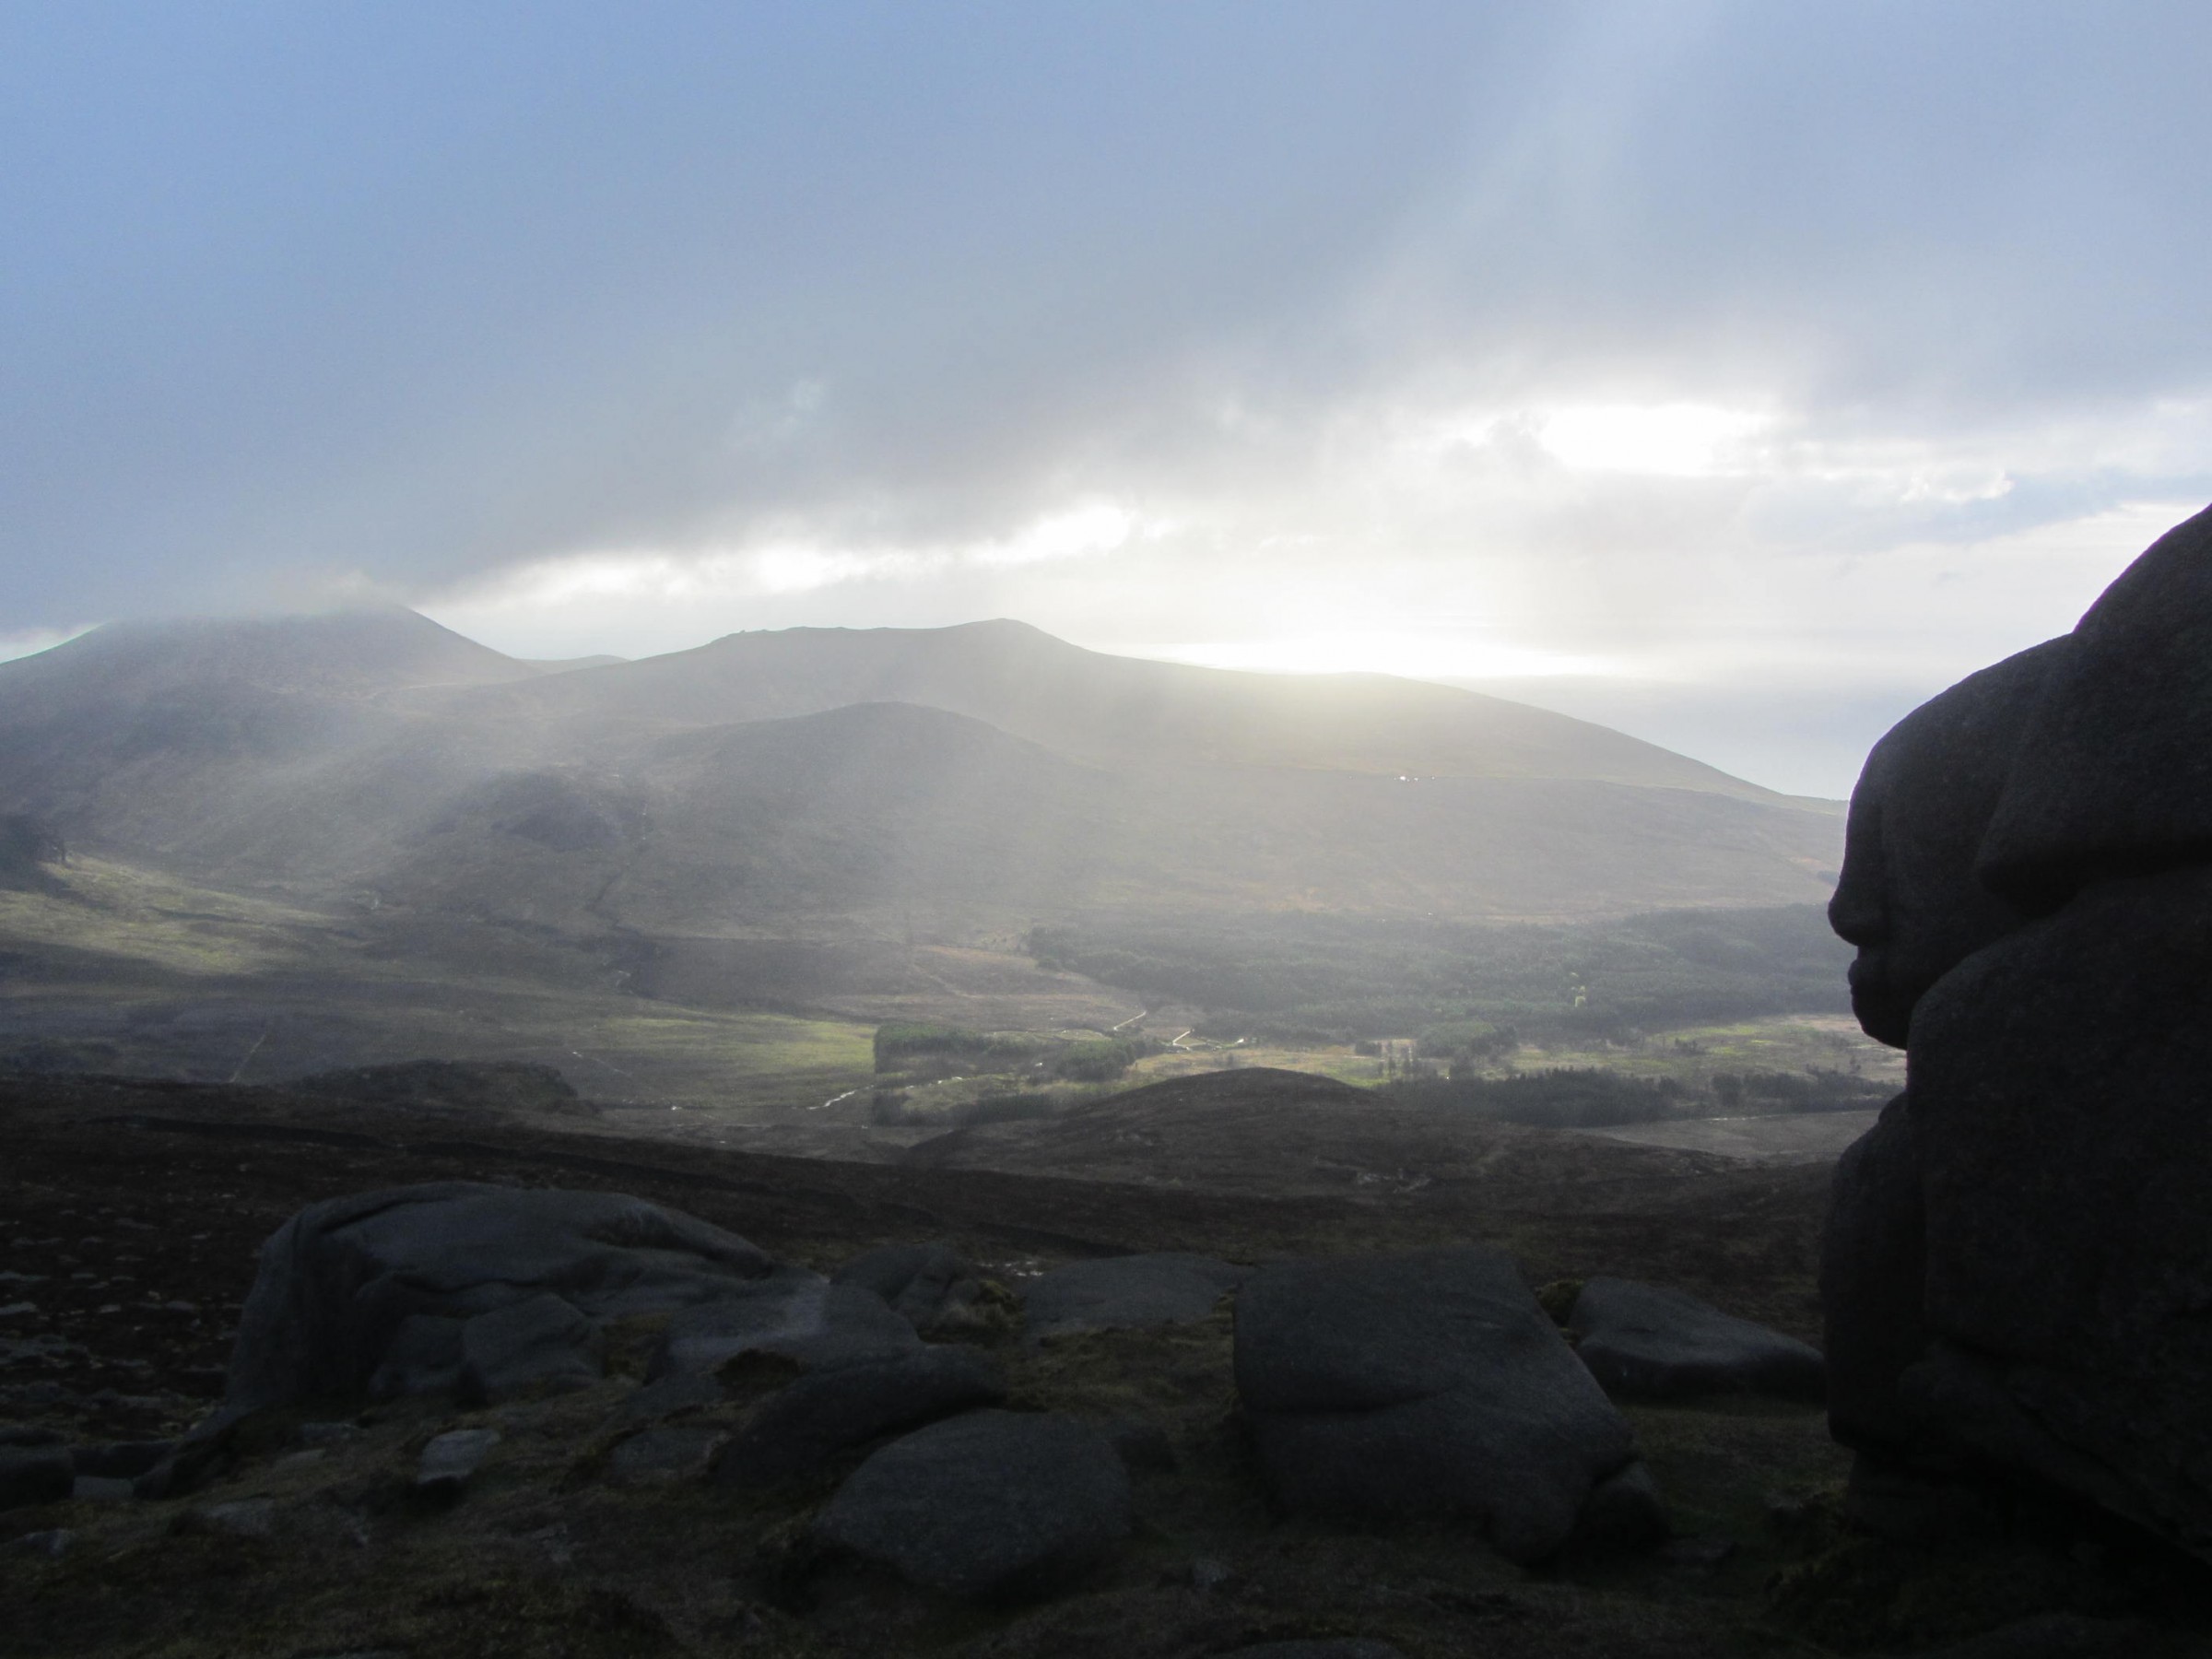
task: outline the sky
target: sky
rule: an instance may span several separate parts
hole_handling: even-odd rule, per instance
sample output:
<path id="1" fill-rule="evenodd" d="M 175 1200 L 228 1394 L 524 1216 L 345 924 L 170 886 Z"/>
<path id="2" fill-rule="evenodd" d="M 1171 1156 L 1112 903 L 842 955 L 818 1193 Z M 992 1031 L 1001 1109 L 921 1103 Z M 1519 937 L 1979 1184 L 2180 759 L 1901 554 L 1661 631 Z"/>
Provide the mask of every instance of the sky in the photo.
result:
<path id="1" fill-rule="evenodd" d="M 2149 539 L 2212 498 L 2212 8 L 2196 4 L 1705 3 L 844 4 L 41 4 L 0 0 L 0 654 L 22 653 L 113 618 L 399 602 L 517 655 L 652 654 L 753 628 L 928 626 L 1009 615 L 1096 649 L 1281 671 L 1382 670 L 1462 683 L 1615 724 L 1783 790 L 1841 796 L 1886 725 L 1961 674 L 2064 629 Z"/>

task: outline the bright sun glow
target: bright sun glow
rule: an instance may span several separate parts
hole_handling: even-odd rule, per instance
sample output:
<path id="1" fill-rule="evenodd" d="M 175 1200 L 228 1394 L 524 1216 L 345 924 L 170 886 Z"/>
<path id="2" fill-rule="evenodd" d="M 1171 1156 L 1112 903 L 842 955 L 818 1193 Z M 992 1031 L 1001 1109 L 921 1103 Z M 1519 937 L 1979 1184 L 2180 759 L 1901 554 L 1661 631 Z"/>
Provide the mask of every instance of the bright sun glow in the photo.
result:
<path id="1" fill-rule="evenodd" d="M 1204 642 L 1130 648 L 1138 653 L 1216 667 L 1288 673 L 1373 672 L 1426 679 L 1508 679 L 1608 675 L 1616 670 L 1603 659 L 1549 652 L 1475 636 L 1406 635 L 1375 632 L 1331 632 L 1260 640 Z"/>
<path id="2" fill-rule="evenodd" d="M 1590 406 L 1559 409 L 1547 418 L 1537 429 L 1538 441 L 1555 459 L 1573 469 L 1692 477 L 1729 470 L 1745 441 L 1769 424 L 1765 416 L 1694 403 L 1654 406 Z"/>

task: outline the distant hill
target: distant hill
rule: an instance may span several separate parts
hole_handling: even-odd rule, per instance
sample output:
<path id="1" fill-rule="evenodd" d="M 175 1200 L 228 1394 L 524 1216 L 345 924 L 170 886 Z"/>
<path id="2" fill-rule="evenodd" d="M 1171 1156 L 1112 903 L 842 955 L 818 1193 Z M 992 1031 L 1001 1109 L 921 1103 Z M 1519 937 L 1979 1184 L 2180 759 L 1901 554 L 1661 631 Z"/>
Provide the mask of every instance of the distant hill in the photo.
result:
<path id="1" fill-rule="evenodd" d="M 1020 622 L 995 620 L 934 629 L 802 629 L 735 634 L 690 651 L 455 699 L 455 710 L 602 730 L 619 724 L 717 724 L 803 715 L 870 701 L 918 704 L 971 717 L 1067 756 L 1111 767 L 1237 766 L 1448 777 L 1574 779 L 1686 789 L 1774 803 L 1781 797 L 1701 763 L 1599 725 L 1467 690 L 1381 675 L 1274 676 L 1121 657 L 1083 650 Z"/>
<path id="2" fill-rule="evenodd" d="M 1460 690 L 1377 676 L 1282 677 L 1101 656 L 1008 621 L 932 630 L 798 629 L 733 636 L 689 653 L 559 672 L 503 656 L 406 611 L 115 627 L 0 666 L 0 812 L 30 812 L 70 841 L 206 879 L 584 936 L 962 939 L 1079 912 L 1193 917 L 1288 912 L 1458 919 L 1614 915 L 1670 907 L 1815 902 L 1840 857 L 1841 818 L 1602 727 Z"/>

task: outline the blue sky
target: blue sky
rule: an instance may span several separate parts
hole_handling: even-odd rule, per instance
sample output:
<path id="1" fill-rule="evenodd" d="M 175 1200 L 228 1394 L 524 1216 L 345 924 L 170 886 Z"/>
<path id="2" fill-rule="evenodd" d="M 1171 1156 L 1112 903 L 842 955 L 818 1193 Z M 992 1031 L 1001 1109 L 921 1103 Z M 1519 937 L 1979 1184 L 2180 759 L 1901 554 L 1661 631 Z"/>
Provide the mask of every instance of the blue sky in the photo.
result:
<path id="1" fill-rule="evenodd" d="M 665 651 L 743 627 L 940 623 L 1011 614 L 1097 647 L 1265 668 L 1382 668 L 1461 680 L 1611 722 L 1783 788 L 1841 794 L 1867 743 L 1902 710 L 1972 667 L 2063 629 L 2152 535 L 2212 497 L 2211 9 L 2185 4 L 905 5 L 0 5 L 0 633 L 18 651 L 113 616 L 399 600 L 524 655 Z"/>

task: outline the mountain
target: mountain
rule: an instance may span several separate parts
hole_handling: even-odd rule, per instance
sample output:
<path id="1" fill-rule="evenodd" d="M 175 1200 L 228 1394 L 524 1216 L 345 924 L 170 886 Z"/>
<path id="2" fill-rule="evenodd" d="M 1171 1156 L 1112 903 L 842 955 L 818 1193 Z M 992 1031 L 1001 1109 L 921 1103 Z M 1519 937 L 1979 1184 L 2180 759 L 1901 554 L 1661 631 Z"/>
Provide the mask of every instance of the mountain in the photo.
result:
<path id="1" fill-rule="evenodd" d="M 934 629 L 796 629 L 731 635 L 694 650 L 453 699 L 452 707 L 479 715 L 603 731 L 626 724 L 714 724 L 803 715 L 868 701 L 918 704 L 966 715 L 1053 750 L 1102 766 L 1263 766 L 1390 775 L 1571 779 L 1693 790 L 1774 803 L 1781 797 L 1703 764 L 1599 725 L 1464 689 L 1380 675 L 1271 676 L 1114 656 L 1081 649 L 1017 621 L 994 620 Z"/>
<path id="2" fill-rule="evenodd" d="M 1273 677 L 1103 656 L 1009 621 L 930 630 L 803 629 L 742 635 L 665 657 L 554 671 L 502 656 L 409 612 L 386 610 L 331 617 L 109 628 L 0 668 L 0 812 L 29 812 L 76 844 L 217 882 L 370 904 L 389 915 L 460 916 L 572 938 L 866 937 L 958 941 L 1077 912 L 1193 917 L 1287 911 L 1470 920 L 1615 915 L 1661 907 L 1820 901 L 1839 856 L 1841 818 L 1599 726 L 1464 691 L 1380 676 Z"/>

